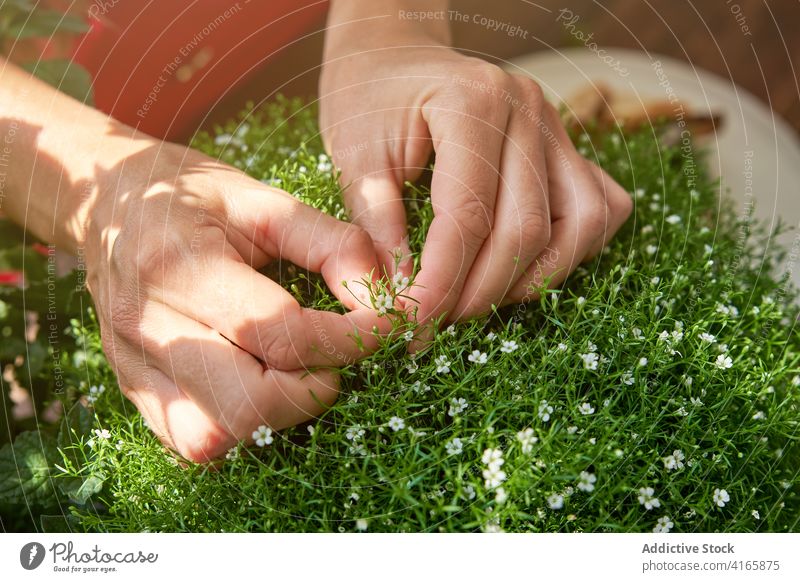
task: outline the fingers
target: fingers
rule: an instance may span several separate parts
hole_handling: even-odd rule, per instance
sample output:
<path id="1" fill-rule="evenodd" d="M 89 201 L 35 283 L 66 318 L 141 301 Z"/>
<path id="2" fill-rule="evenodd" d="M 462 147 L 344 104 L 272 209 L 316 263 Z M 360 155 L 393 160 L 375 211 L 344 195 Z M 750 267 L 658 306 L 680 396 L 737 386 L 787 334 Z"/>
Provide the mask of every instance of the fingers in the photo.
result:
<path id="1" fill-rule="evenodd" d="M 334 295 L 348 308 L 354 309 L 360 306 L 359 300 L 368 304 L 368 296 L 365 289 L 357 283 L 363 279 L 379 272 L 371 237 L 359 226 L 338 220 L 299 201 L 290 195 L 277 190 L 261 188 L 236 188 L 226 198 L 229 227 L 244 235 L 241 240 L 252 241 L 256 248 L 273 257 L 282 257 L 297 265 L 312 271 L 321 273 Z M 247 262 L 254 254 L 254 249 L 239 241 L 235 249 Z"/>
<path id="2" fill-rule="evenodd" d="M 424 106 L 423 114 L 428 123 L 436 153 L 436 163 L 433 174 L 431 193 L 434 217 L 428 232 L 421 258 L 421 268 L 416 278 L 416 285 L 408 294 L 419 303 L 417 321 L 424 322 L 455 307 L 473 262 L 491 231 L 494 219 L 502 144 L 507 120 L 507 109 L 498 107 L 482 108 L 474 101 L 460 104 L 438 101 Z"/>
<path id="3" fill-rule="evenodd" d="M 343 187 L 343 197 L 352 222 L 363 228 L 372 239 L 381 272 L 393 275 L 395 271 L 395 253 L 400 252 L 403 258 L 398 266 L 400 271 L 407 275 L 411 274 L 412 265 L 410 249 L 408 243 L 407 222 L 402 191 L 404 174 L 414 180 L 420 173 L 424 159 L 415 167 L 394 167 L 386 151 L 394 148 L 393 144 L 373 144 L 369 137 L 359 141 L 354 136 L 354 141 L 364 147 L 351 146 L 341 149 L 334 149 L 332 154 L 334 162 L 341 170 L 341 180 Z"/>
<path id="4" fill-rule="evenodd" d="M 502 150 L 500 170 L 501 176 L 492 232 L 480 251 L 470 271 L 457 305 L 453 311 L 452 319 L 470 318 L 488 312 L 492 305 L 498 305 L 521 275 L 550 240 L 550 217 L 545 150 L 540 129 L 532 115 L 541 99 L 541 92 L 534 81 L 518 79 L 519 90 L 530 108 L 524 113 L 518 108 L 513 108 Z"/>
<path id="5" fill-rule="evenodd" d="M 164 271 L 164 277 L 151 282 L 151 292 L 163 303 L 214 330 L 235 344 L 261 360 L 271 369 L 292 370 L 313 366 L 343 366 L 359 359 L 378 346 L 373 328 L 387 332 L 392 324 L 372 309 L 363 307 L 345 314 L 301 308 L 293 296 L 276 283 L 245 264 L 231 246 L 227 245 L 224 233 L 215 227 L 201 230 L 201 240 L 197 242 L 199 252 L 189 260 L 178 262 L 171 268 Z"/>
<path id="6" fill-rule="evenodd" d="M 608 227 L 600 238 L 590 250 L 588 258 L 592 258 L 598 254 L 616 234 L 629 217 L 633 209 L 633 202 L 631 197 L 605 170 L 590 162 L 589 166 L 605 198 L 609 211 L 609 218 Z"/>
<path id="7" fill-rule="evenodd" d="M 166 436 L 183 455 L 193 460 L 216 457 L 239 440 L 249 440 L 252 432 L 258 425 L 265 424 L 276 430 L 291 426 L 317 415 L 334 402 L 338 394 L 336 375 L 323 371 L 308 375 L 304 370 L 286 372 L 266 369 L 251 355 L 229 342 L 213 330 L 199 324 L 161 304 L 150 301 L 143 313 L 138 341 L 134 343 L 130 337 L 123 340 L 130 346 L 137 346 L 148 370 L 154 369 L 164 376 L 135 374 L 141 386 L 130 391 L 130 397 L 148 419 L 155 430 Z"/>
<path id="8" fill-rule="evenodd" d="M 544 251 L 538 256 L 515 285 L 509 300 L 520 301 L 537 296 L 533 291 L 548 281 L 551 287 L 560 284 L 592 251 L 613 235 L 629 214 L 630 199 L 618 185 L 614 191 L 614 207 L 610 208 L 602 186 L 598 181 L 590 163 L 578 154 L 552 108 L 546 107 L 545 122 L 550 129 L 545 146 L 552 218 L 551 239 Z M 605 183 L 605 190 L 610 192 L 613 184 Z M 628 198 L 628 202 L 622 201 L 621 194 Z"/>
<path id="9" fill-rule="evenodd" d="M 236 443 L 236 439 L 208 417 L 194 402 L 160 371 L 154 368 L 145 368 L 140 376 L 136 387 L 121 386 L 124 395 L 136 406 L 151 430 L 164 445 L 191 461 L 201 463 L 209 461 L 221 455 Z"/>

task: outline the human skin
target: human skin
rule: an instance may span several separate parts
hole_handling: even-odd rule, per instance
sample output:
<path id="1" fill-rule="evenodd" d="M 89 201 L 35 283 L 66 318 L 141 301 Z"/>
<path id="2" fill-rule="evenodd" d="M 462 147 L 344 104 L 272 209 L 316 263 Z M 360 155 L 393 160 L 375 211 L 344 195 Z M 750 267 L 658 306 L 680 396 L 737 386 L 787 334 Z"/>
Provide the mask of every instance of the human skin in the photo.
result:
<path id="1" fill-rule="evenodd" d="M 374 241 L 379 261 L 388 272 L 394 267 L 392 256 L 398 248 L 408 257 L 406 218 L 402 200 L 403 183 L 418 178 L 435 151 L 431 198 L 434 214 L 421 257 L 421 269 L 409 294 L 419 322 L 425 322 L 442 315 L 449 321 L 479 316 L 495 306 L 530 300 L 545 282 L 557 286 L 581 262 L 597 254 L 629 216 L 633 206 L 630 196 L 600 168 L 581 157 L 570 141 L 554 108 L 543 99 L 541 88 L 530 78 L 507 73 L 488 62 L 458 53 L 449 47 L 448 1 L 439 0 L 331 0 L 320 86 L 320 120 L 324 143 L 342 173 L 346 203 L 354 222 L 366 228 Z M 411 265 L 407 260 L 400 268 L 408 275 Z"/>
<path id="2" fill-rule="evenodd" d="M 358 332 L 367 351 L 375 345 L 374 328 L 384 332 L 388 323 L 342 286 L 342 281 L 355 282 L 378 269 L 370 237 L 360 227 L 341 222 L 196 151 L 146 136 L 52 89 L 6 61 L 0 60 L 0 137 L 9 152 L 0 210 L 32 233 L 66 251 L 85 257 L 88 289 L 92 295 L 100 324 L 103 346 L 124 394 L 136 405 L 157 437 L 188 460 L 203 462 L 218 457 L 239 440 L 249 440 L 254 428 L 264 423 L 277 431 L 317 415 L 337 397 L 338 378 L 332 369 L 365 355 L 352 336 Z M 345 315 L 303 309 L 279 284 L 255 271 L 278 256 L 322 274 L 332 291 L 352 310 Z M 310 373 L 307 367 L 326 367 Z"/>

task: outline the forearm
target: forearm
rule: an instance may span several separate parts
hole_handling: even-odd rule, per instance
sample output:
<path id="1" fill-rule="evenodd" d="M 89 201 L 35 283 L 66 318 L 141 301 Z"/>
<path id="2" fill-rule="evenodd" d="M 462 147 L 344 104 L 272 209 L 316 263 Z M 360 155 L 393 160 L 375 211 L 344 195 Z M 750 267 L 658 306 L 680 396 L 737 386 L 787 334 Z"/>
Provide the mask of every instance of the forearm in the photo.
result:
<path id="1" fill-rule="evenodd" d="M 123 161 L 159 143 L 158 142 L 61 93 L 0 58 L 0 177 L 0 211 L 39 237 L 74 252 L 85 243 L 88 217 L 102 191 L 107 191 Z"/>
<path id="2" fill-rule="evenodd" d="M 327 59 L 341 54 L 345 46 L 349 51 L 361 49 L 366 50 L 377 47 L 402 46 L 409 44 L 434 43 L 449 46 L 451 41 L 448 10 L 449 0 L 332 0 L 328 18 L 328 28 L 326 33 L 325 54 Z"/>

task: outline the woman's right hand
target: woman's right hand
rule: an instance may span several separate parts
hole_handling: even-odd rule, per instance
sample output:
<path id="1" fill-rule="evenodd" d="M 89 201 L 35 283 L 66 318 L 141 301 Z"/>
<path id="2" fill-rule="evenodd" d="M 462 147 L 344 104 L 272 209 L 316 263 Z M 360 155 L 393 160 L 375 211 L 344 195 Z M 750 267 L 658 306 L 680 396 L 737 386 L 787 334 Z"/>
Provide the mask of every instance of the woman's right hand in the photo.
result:
<path id="1" fill-rule="evenodd" d="M 266 186 L 235 169 L 192 150 L 152 138 L 66 96 L 0 58 L 0 134 L 9 163 L 0 194 L 2 211 L 36 236 L 74 254 L 84 254 L 88 285 L 99 317 L 103 347 L 122 388 L 163 442 L 190 460 L 202 462 L 219 456 L 239 440 L 247 440 L 262 423 L 277 431 L 317 415 L 337 397 L 337 376 L 330 369 L 364 355 L 353 335 L 358 333 L 366 351 L 375 346 L 374 327 L 385 330 L 390 323 L 357 301 L 341 283 L 360 280 L 378 267 L 371 239 L 362 228 L 339 221 L 299 202 L 287 193 Z M 345 315 L 304 309 L 277 283 L 255 271 L 277 257 L 321 273 L 331 289 L 351 311 Z M 364 286 L 350 285 L 350 291 L 366 293 Z M 307 367 L 329 368 L 308 373 Z"/>
<path id="2" fill-rule="evenodd" d="M 317 415 L 337 398 L 337 375 L 331 370 L 308 372 L 307 367 L 344 365 L 364 355 L 352 336 L 358 332 L 368 349 L 374 344 L 373 327 L 388 325 L 371 309 L 365 309 L 341 283 L 356 282 L 377 267 L 371 238 L 360 227 L 337 220 L 210 158 L 176 145 L 162 144 L 127 161 L 100 195 L 87 223 L 87 280 L 99 317 L 104 350 L 115 371 L 124 394 L 136 405 L 154 432 L 169 446 L 191 461 L 203 462 L 219 456 L 239 440 L 247 440 L 260 424 L 279 430 Z M 303 309 L 288 291 L 255 270 L 278 257 L 322 274 L 331 289 L 352 311 L 345 315 Z M 350 291 L 365 288 L 349 284 Z"/>

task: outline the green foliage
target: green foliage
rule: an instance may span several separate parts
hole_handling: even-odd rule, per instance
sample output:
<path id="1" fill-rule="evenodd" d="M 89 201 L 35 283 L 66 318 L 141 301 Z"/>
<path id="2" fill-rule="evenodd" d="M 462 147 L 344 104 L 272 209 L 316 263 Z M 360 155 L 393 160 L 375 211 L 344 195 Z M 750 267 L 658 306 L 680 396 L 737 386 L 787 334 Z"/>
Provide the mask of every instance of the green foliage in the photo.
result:
<path id="1" fill-rule="evenodd" d="M 794 289 L 772 273 L 779 267 L 780 253 L 764 252 L 767 235 L 720 205 L 696 155 L 664 147 L 652 133 L 581 135 L 575 138 L 581 152 L 599 162 L 636 197 L 636 211 L 606 252 L 536 302 L 497 311 L 492 317 L 440 330 L 427 352 L 409 357 L 402 319 L 374 355 L 342 371 L 342 396 L 334 406 L 314 422 L 283 431 L 265 448 L 236 446 L 218 469 L 182 463 L 163 449 L 133 407 L 120 396 L 101 351 L 98 328 L 90 313 L 72 321 L 69 332 L 79 350 L 63 359 L 70 403 L 79 397 L 89 408 L 73 408 L 59 429 L 60 458 L 48 474 L 61 485 L 57 497 L 70 513 L 62 519 L 50 510 L 41 521 L 42 528 L 106 531 L 457 531 L 652 531 L 660 517 L 669 516 L 676 531 L 796 531 L 800 522 L 800 340 L 792 327 L 797 315 Z M 195 140 L 195 146 L 336 216 L 346 217 L 338 184 L 318 137 L 313 111 L 297 101 L 280 100 Z M 342 309 L 318 277 L 283 263 L 267 271 L 309 307 Z M 418 253 L 431 216 L 426 180 L 407 188 L 412 247 Z"/>
<path id="2" fill-rule="evenodd" d="M 51 39 L 56 33 L 81 34 L 89 29 L 84 20 L 76 16 L 59 11 L 41 8 L 38 3 L 27 0 L 5 0 L 0 6 L 0 51 L 4 51 L 15 43 L 29 39 Z M 40 79 L 87 105 L 93 105 L 90 74 L 82 67 L 68 59 L 47 59 L 22 64 L 24 68 Z"/>

